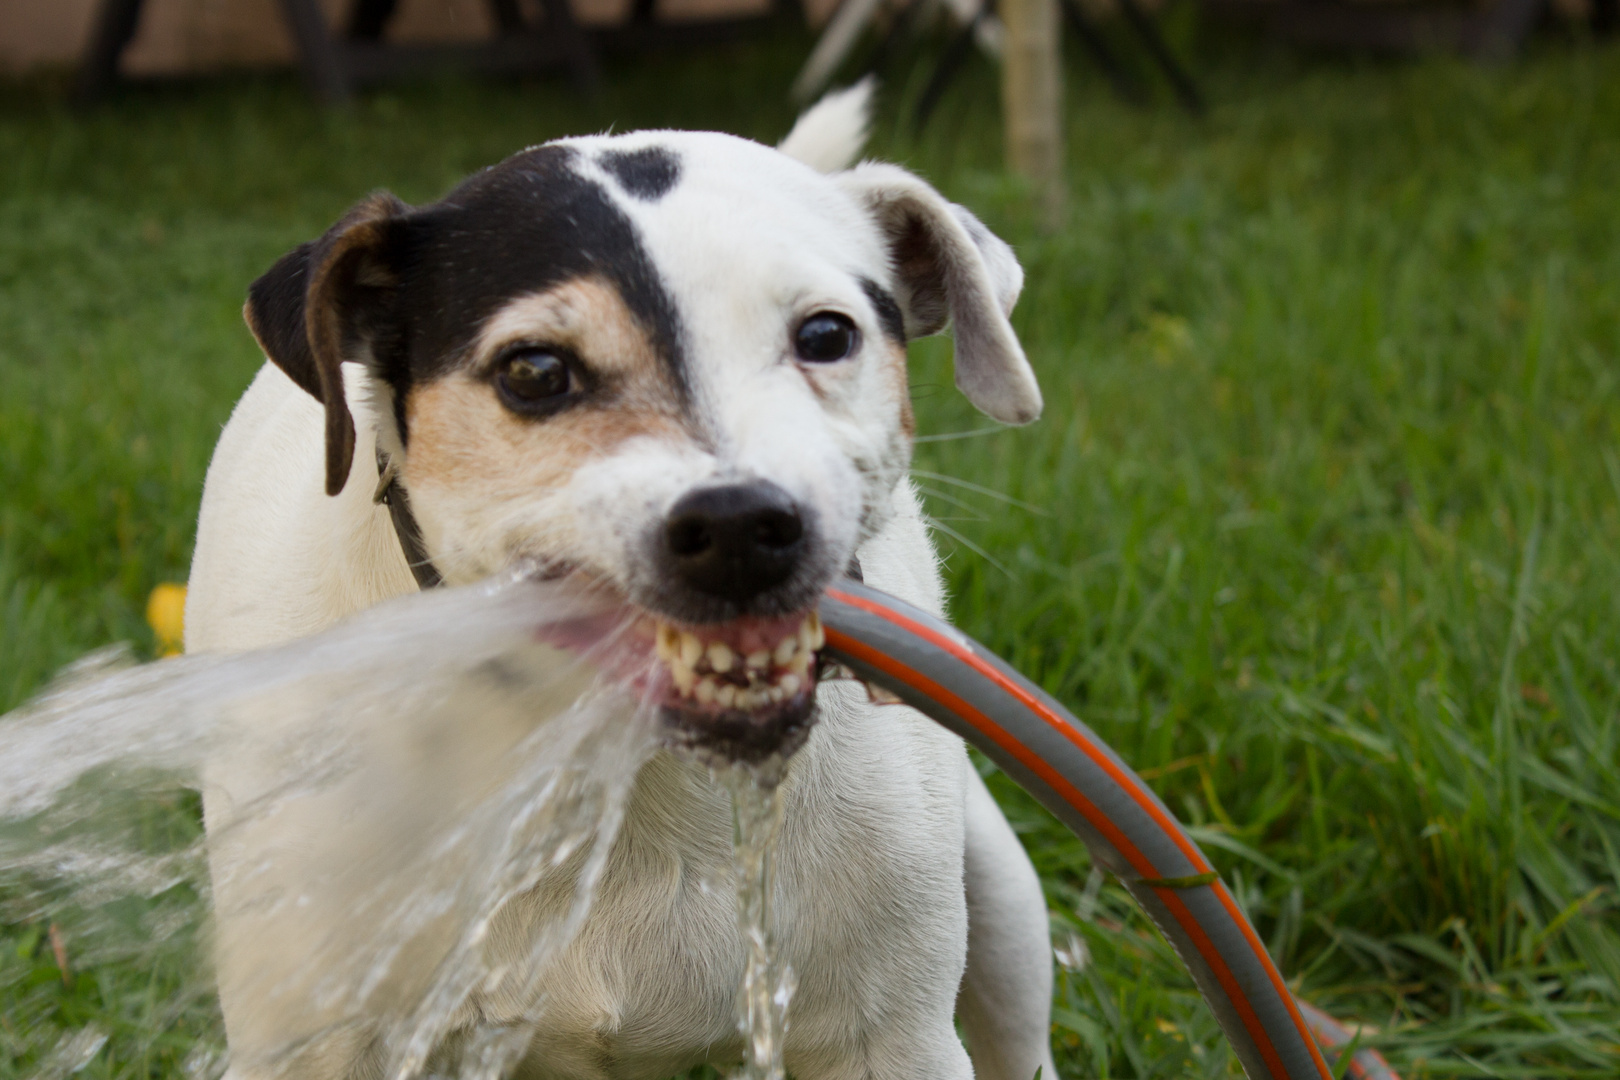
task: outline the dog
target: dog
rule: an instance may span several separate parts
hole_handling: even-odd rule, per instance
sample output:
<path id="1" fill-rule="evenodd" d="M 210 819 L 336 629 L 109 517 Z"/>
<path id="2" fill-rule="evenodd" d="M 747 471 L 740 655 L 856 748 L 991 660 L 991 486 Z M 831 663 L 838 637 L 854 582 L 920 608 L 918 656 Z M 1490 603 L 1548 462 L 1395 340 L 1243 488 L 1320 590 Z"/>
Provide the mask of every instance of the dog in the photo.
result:
<path id="1" fill-rule="evenodd" d="M 904 706 L 876 707 L 850 681 L 816 683 L 817 597 L 845 572 L 937 614 L 945 607 L 937 559 L 908 470 L 914 426 L 906 371 L 907 341 L 954 326 L 956 386 L 986 415 L 1012 425 L 1038 418 L 1042 395 L 1008 319 L 1024 277 L 1011 248 L 916 175 L 885 163 L 852 164 L 865 142 L 868 88 L 833 95 L 806 113 L 777 149 L 719 133 L 660 131 L 564 139 L 520 152 L 421 208 L 375 193 L 252 284 L 244 316 L 268 360 L 234 410 L 206 474 L 186 615 L 187 651 L 245 651 L 313 633 L 382 600 L 416 590 L 425 567 L 448 584 L 476 582 L 520 564 L 607 590 L 655 620 L 672 724 L 732 755 L 788 753 L 774 894 L 779 954 L 798 974 L 784 1053 L 796 1080 L 1028 1080 L 1056 1076 L 1049 1044 L 1052 961 L 1046 909 L 1036 872 L 956 737 Z M 547 990 L 548 1009 L 518 1070 L 524 1077 L 663 1080 L 697 1063 L 737 1061 L 736 997 L 744 958 L 729 895 L 693 883 L 729 873 L 731 825 L 725 792 L 687 759 L 662 751 L 638 773 L 604 886 Z M 235 1080 L 271 1074 L 269 1048 L 298 1038 L 233 991 L 232 956 L 220 954 L 219 984 Z M 362 1032 L 278 1070 L 322 1080 L 377 1075 Z M 479 1015 L 500 1021 L 501 1002 L 484 1000 Z M 393 509 L 374 500 L 380 469 Z M 219 795 L 204 792 L 211 834 Z"/>

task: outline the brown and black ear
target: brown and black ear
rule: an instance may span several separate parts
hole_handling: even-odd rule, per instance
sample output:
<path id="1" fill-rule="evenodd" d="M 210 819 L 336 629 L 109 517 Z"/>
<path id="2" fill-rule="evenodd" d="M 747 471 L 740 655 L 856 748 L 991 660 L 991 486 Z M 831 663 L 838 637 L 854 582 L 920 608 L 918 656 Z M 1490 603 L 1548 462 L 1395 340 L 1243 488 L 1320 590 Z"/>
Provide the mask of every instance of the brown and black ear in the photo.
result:
<path id="1" fill-rule="evenodd" d="M 1039 418 L 1043 403 L 1037 381 L 1008 318 L 1023 285 L 1023 273 L 1012 250 L 963 207 L 951 203 L 918 176 L 891 165 L 867 163 L 833 177 L 872 215 L 888 246 L 907 338 L 937 333 L 951 323 L 955 339 L 955 378 L 957 386 L 983 413 L 1008 424 L 1025 424 Z"/>
<path id="2" fill-rule="evenodd" d="M 398 227 L 410 208 L 389 193 L 375 194 L 355 206 L 321 238 L 294 249 L 251 285 L 243 317 L 269 359 L 325 407 L 326 470 L 325 489 L 330 496 L 342 491 L 352 464 L 355 440 L 354 424 L 346 400 L 340 364 L 346 359 L 358 361 L 383 309 L 389 305 L 396 280 Z"/>

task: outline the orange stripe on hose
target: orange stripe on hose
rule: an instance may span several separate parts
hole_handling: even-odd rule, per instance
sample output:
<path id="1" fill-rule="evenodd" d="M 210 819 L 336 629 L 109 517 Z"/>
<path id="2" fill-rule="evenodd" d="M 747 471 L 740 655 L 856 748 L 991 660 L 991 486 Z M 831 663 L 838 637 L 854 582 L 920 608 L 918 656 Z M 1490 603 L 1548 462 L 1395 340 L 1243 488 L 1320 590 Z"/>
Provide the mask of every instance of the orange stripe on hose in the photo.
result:
<path id="1" fill-rule="evenodd" d="M 1158 869 L 1120 828 L 1062 775 L 1008 732 L 951 691 L 901 662 L 867 644 L 828 627 L 825 631 L 829 645 L 876 667 L 945 705 L 1023 763 L 1055 790 L 1113 844 L 1140 875 L 1149 878 L 1160 877 Z"/>
<path id="2" fill-rule="evenodd" d="M 1171 838 L 1200 874 L 1212 869 L 1194 844 L 1142 786 L 1138 778 L 1120 766 L 1074 727 L 1055 715 L 1040 700 L 976 654 L 930 628 L 881 605 L 833 588 L 829 596 L 895 624 L 952 655 L 1011 695 L 1066 738 L 1117 783 Z M 937 697 L 925 684 L 944 693 L 947 704 L 1048 782 L 1112 842 L 1143 877 L 1161 876 L 1133 845 L 1116 826 L 1061 777 L 1053 784 L 1054 770 L 988 718 L 923 676 L 841 633 L 837 647 L 889 661 L 874 665 Z M 1161 900 L 1177 912 L 1177 920 L 1192 937 L 1229 996 L 1275 1076 L 1287 1076 L 1279 1056 L 1227 966 L 1173 889 L 1155 889 Z M 1323 1076 L 1332 1076 L 1315 1040 L 1264 947 L 1221 880 L 1213 882 L 1214 893 L 1257 956 Z M 904 668 L 908 678 L 894 667 Z M 1151 869 L 1143 870 L 1137 860 Z"/>
<path id="3" fill-rule="evenodd" d="M 1104 813 L 1038 755 L 978 710 L 952 692 L 894 658 L 828 627 L 826 632 L 829 645 L 875 667 L 946 706 L 1000 746 L 1042 779 L 1112 843 L 1142 877 L 1161 877 L 1157 868 Z M 1215 975 L 1276 1080 L 1289 1080 L 1287 1071 L 1231 970 L 1173 888 L 1154 889 Z"/>
<path id="4" fill-rule="evenodd" d="M 1300 1001 L 1299 1007 L 1313 1033 L 1318 1035 L 1319 1043 L 1342 1053 L 1355 1038 L 1351 1031 L 1323 1009 Z M 1379 1052 L 1371 1047 L 1359 1049 L 1349 1062 L 1347 1075 L 1353 1080 L 1369 1080 L 1372 1074 L 1361 1060 L 1363 1054 L 1368 1055 L 1385 1076 L 1399 1080 L 1398 1076 Z"/>
<path id="5" fill-rule="evenodd" d="M 837 599 L 882 618 L 934 644 L 969 666 L 1021 702 L 1083 752 L 1110 776 L 1160 826 L 1201 874 L 1212 869 L 1197 848 L 1132 773 L 1122 767 L 1074 727 L 1052 713 L 1044 703 L 971 650 L 900 613 L 866 599 L 834 589 L 828 592 Z M 1268 953 L 1222 881 L 1213 882 L 1215 895 L 1246 939 L 1283 1002 L 1323 1076 L 1332 1076 L 1315 1040 Z"/>

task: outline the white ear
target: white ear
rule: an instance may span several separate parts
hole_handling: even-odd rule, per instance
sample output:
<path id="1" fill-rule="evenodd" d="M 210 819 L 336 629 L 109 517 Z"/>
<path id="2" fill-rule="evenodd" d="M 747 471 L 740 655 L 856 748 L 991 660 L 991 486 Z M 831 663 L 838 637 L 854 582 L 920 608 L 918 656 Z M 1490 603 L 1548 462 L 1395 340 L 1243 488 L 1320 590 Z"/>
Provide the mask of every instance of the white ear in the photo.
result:
<path id="1" fill-rule="evenodd" d="M 874 77 L 869 75 L 849 88 L 829 93 L 799 117 L 792 130 L 777 146 L 780 151 L 823 173 L 831 173 L 848 168 L 859 156 L 867 142 L 871 107 L 876 84 Z"/>
<path id="2" fill-rule="evenodd" d="M 947 202 L 931 185 L 896 166 L 868 163 L 833 178 L 871 212 L 889 248 L 897 295 L 908 338 L 939 332 L 949 322 L 955 331 L 955 384 L 982 412 L 1007 424 L 1026 424 L 1038 418 L 1044 405 L 1036 379 L 1008 319 L 1023 285 L 1023 273 L 1012 250 L 963 207 Z"/>

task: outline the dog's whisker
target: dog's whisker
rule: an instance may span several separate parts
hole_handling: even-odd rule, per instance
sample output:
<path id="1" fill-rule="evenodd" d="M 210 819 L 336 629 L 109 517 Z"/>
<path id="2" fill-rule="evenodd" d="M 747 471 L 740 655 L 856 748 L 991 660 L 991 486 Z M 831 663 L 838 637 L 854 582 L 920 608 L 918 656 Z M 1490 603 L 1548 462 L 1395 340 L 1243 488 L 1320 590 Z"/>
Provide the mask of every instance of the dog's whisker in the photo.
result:
<path id="1" fill-rule="evenodd" d="M 970 429 L 964 431 L 915 436 L 912 441 L 916 443 L 928 443 L 954 441 L 1002 433 L 1011 430 L 1007 427 L 999 425 Z"/>
<path id="2" fill-rule="evenodd" d="M 916 489 L 932 498 L 939 499 L 963 510 L 969 511 L 973 516 L 962 520 L 989 521 L 989 517 L 976 507 L 943 491 L 924 485 L 919 484 Z M 940 518 L 937 520 L 949 520 Z"/>
<path id="3" fill-rule="evenodd" d="M 1043 517 L 1050 517 L 1050 511 L 984 486 L 949 475 L 914 468 L 910 471 L 912 476 L 954 485 L 997 500 Z"/>
<path id="4" fill-rule="evenodd" d="M 978 555 L 995 568 L 1009 577 L 1013 576 L 1011 569 L 991 555 L 981 546 L 960 532 L 930 515 L 924 515 L 925 525 L 953 539 Z"/>

